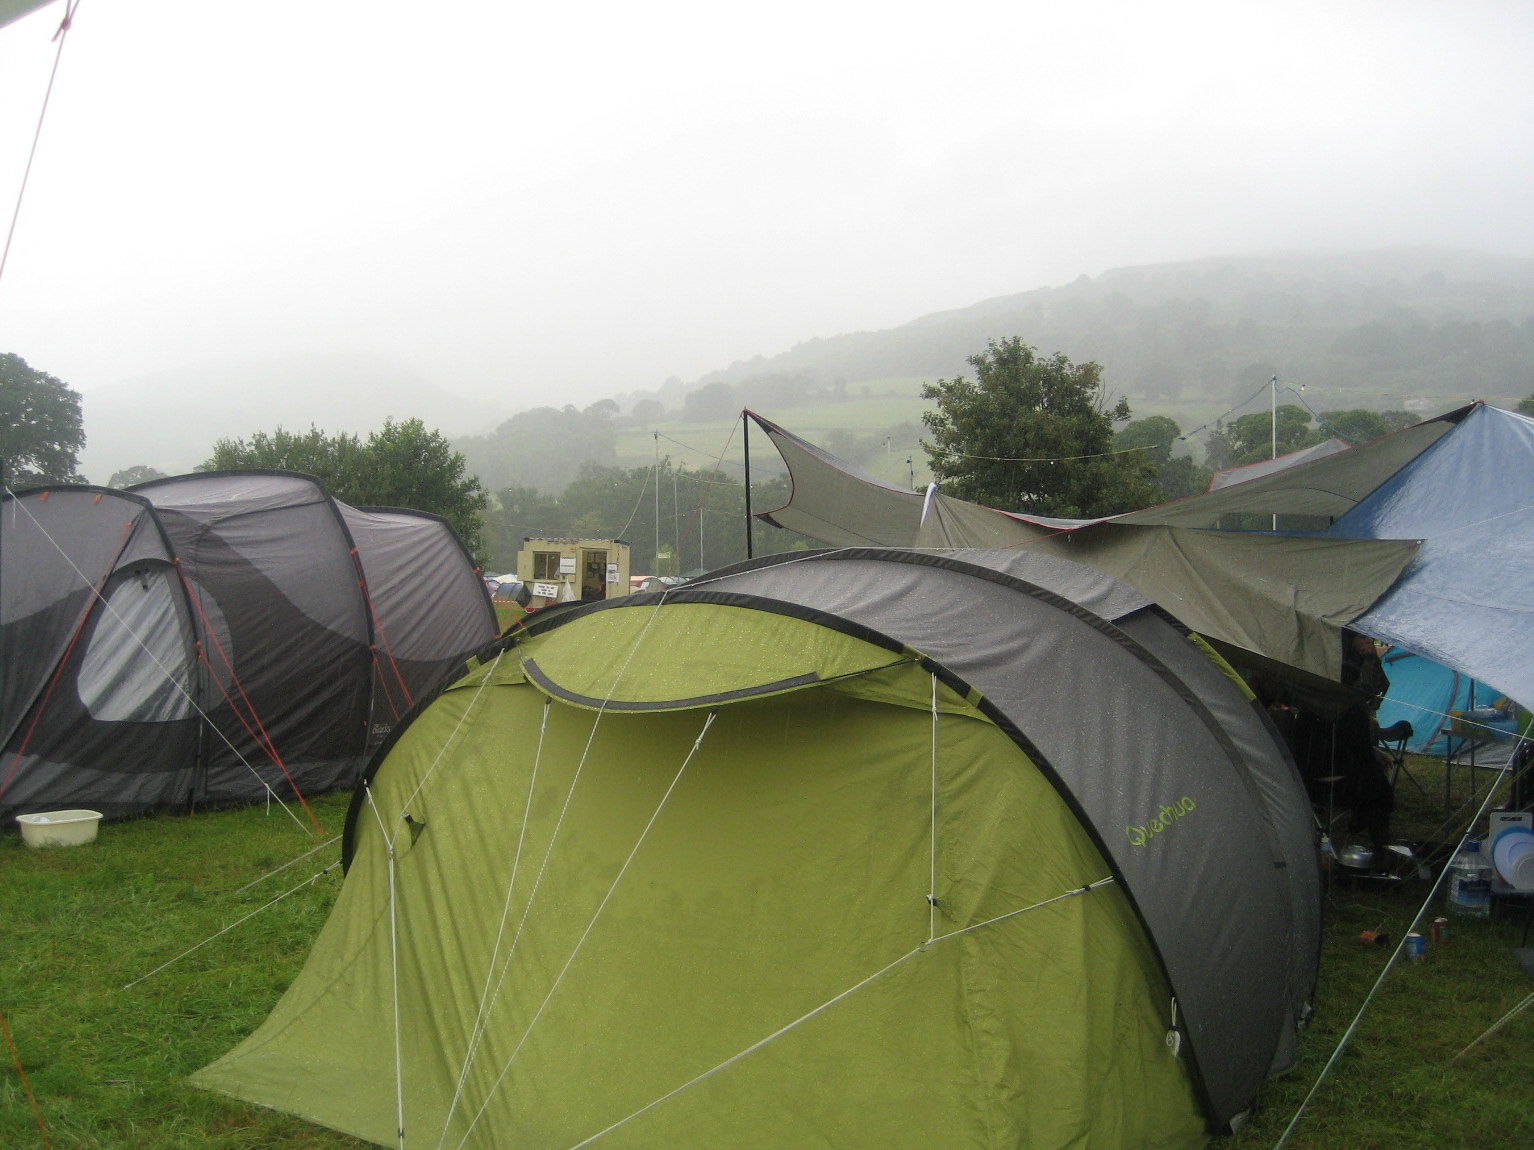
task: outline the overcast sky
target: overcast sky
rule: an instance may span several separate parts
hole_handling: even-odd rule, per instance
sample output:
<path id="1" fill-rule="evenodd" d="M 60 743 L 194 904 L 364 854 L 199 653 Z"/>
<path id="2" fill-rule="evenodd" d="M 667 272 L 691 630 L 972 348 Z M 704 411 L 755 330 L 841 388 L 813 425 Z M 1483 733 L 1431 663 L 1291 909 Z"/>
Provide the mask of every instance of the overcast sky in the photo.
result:
<path id="1" fill-rule="evenodd" d="M 214 359 L 335 351 L 377 354 L 460 394 L 491 388 L 508 408 L 595 398 L 701 372 L 819 335 L 896 325 L 917 315 L 1132 264 L 1252 251 L 1434 244 L 1534 256 L 1534 4 L 1473 2 L 968 3 L 563 4 L 124 0 L 84 0 L 66 49 L 0 297 L 0 344 L 86 392 L 138 375 Z M 58 3 L 0 30 L 0 206 L 8 221 L 53 56 Z"/>

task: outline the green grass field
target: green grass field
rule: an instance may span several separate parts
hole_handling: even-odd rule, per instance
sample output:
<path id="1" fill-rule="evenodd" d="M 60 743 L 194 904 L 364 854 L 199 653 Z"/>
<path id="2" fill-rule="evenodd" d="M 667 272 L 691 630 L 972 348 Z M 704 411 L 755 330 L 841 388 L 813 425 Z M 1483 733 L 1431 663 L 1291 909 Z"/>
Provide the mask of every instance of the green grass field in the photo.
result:
<path id="1" fill-rule="evenodd" d="M 255 808 L 109 824 L 91 847 L 34 852 L 11 833 L 0 837 L 0 997 L 54 1148 L 338 1148 L 364 1145 L 348 1137 L 188 1087 L 186 1076 L 226 1051 L 259 1024 L 298 969 L 337 892 L 340 874 L 333 871 L 130 990 L 122 987 L 303 881 L 339 857 L 337 844 L 241 893 L 240 888 L 317 844 L 278 809 Z M 1456 1064 L 1453 1057 L 1534 989 L 1512 956 L 1523 920 L 1504 915 L 1485 921 L 1454 920 L 1452 942 L 1430 949 L 1425 963 L 1395 968 L 1344 1056 L 1288 1145 L 1299 1150 L 1488 1150 L 1534 1144 L 1534 1009 L 1526 1012 Z M 1300 1065 L 1264 1089 L 1257 1114 L 1241 1133 L 1214 1146 L 1252 1150 L 1273 1145 L 1389 956 L 1356 942 L 1360 930 L 1383 928 L 1399 938 L 1426 890 L 1415 880 L 1389 894 L 1336 888 L 1327 895 L 1325 944 L 1315 1023 L 1303 1036 Z M 1441 764 L 1416 760 L 1425 795 L 1403 781 L 1396 833 L 1403 838 L 1442 837 L 1443 779 Z M 0 1147 L 32 1150 L 45 1146 L 8 1050 L 0 1050 Z M 313 804 L 328 837 L 339 833 L 348 797 L 331 794 Z M 1468 797 L 1468 782 L 1460 772 L 1456 804 Z"/>

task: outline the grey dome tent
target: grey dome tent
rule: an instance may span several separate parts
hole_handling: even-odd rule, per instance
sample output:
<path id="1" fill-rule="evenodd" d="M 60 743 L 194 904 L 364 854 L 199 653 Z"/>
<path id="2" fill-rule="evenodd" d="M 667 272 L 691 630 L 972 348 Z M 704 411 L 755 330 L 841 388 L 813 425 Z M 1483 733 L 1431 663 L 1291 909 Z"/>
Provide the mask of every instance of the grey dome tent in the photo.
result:
<path id="1" fill-rule="evenodd" d="M 353 783 L 367 755 L 440 675 L 498 633 L 493 608 L 462 543 L 444 519 L 412 510 L 351 508 L 333 499 L 317 479 L 292 473 L 243 471 L 166 478 L 125 491 L 83 486 L 42 487 L 5 496 L 0 533 L 0 619 L 4 628 L 5 672 L 0 727 L 0 815 L 83 805 L 117 816 L 166 807 L 259 801 L 272 793 L 285 798 Z"/>
<path id="2" fill-rule="evenodd" d="M 1214 652 L 1127 585 L 1067 561 L 1017 551 L 842 550 L 771 556 L 669 590 L 536 612 L 391 735 L 354 795 L 345 844 L 348 878 L 304 969 L 258 1031 L 192 1081 L 390 1146 L 427 1147 L 1008 1147 L 1185 1148 L 1239 1122 L 1266 1076 L 1290 1064 L 1317 970 L 1320 902 L 1315 829 L 1300 781 L 1260 710 Z"/>

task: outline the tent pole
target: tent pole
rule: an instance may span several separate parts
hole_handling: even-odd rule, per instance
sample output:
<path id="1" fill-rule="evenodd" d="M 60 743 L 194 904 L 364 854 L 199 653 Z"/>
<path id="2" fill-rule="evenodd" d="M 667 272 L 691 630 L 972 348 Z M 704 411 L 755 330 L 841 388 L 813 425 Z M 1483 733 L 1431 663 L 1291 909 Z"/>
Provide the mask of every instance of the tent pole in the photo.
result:
<path id="1" fill-rule="evenodd" d="M 1270 380 L 1271 437 L 1271 459 L 1277 459 L 1277 438 L 1276 399 L 1277 377 L 1275 373 Z M 1277 532 L 1277 513 L 1275 512 L 1272 518 L 1272 530 Z"/>
<path id="2" fill-rule="evenodd" d="M 753 548 L 751 489 L 749 449 L 749 416 L 747 411 L 743 409 L 742 413 L 744 464 L 745 511 L 745 530 L 746 556 L 748 560 L 754 557 Z"/>
<path id="3" fill-rule="evenodd" d="M 658 431 L 653 431 L 655 451 L 654 478 L 655 483 L 654 500 L 654 548 L 651 567 L 655 574 L 659 574 L 658 566 L 660 539 L 660 489 Z"/>

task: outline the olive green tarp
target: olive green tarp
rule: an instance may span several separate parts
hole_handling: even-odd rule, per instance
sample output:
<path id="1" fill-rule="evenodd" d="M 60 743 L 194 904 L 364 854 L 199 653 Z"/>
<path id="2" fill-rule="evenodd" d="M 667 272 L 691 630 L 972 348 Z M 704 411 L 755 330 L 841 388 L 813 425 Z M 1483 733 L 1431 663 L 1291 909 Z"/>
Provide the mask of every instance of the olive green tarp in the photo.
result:
<path id="1" fill-rule="evenodd" d="M 1024 547 L 1076 561 L 1128 582 L 1236 658 L 1242 651 L 1331 680 L 1338 679 L 1342 647 L 1339 630 L 1367 610 L 1396 580 L 1418 549 L 1417 540 L 1342 539 L 1213 530 L 1226 516 L 1246 514 L 1337 518 L 1454 426 L 1447 417 L 1305 465 L 1303 483 L 1283 470 L 1145 511 L 1100 520 L 1056 520 L 1014 514 L 932 492 L 926 496 L 875 480 L 772 422 L 748 412 L 769 437 L 788 468 L 793 487 L 787 504 L 757 517 L 832 546 L 876 546 L 943 549 Z"/>
<path id="2" fill-rule="evenodd" d="M 1175 1006 L 1161 966 L 1123 887 L 1070 803 L 964 685 L 937 676 L 917 652 L 795 615 L 647 595 L 573 618 L 505 648 L 424 708 L 382 759 L 351 813 L 348 880 L 306 966 L 261 1029 L 193 1082 L 392 1146 L 429 1147 L 761 1147 L 1199 1147 L 1207 1135 L 1186 1059 L 1169 1048 Z"/>

